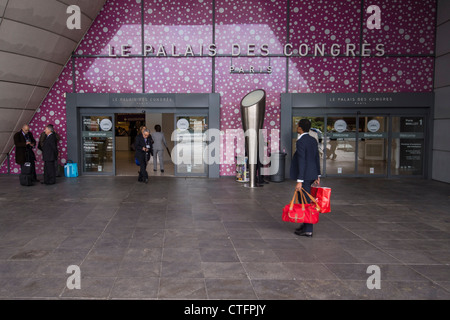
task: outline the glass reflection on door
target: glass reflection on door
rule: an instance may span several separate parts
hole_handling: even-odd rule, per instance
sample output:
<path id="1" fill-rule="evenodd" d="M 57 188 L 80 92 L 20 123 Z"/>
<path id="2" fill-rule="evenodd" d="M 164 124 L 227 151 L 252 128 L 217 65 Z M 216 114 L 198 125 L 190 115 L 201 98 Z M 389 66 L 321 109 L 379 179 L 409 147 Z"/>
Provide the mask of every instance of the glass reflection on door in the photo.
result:
<path id="1" fill-rule="evenodd" d="M 202 176 L 206 176 L 208 171 L 207 159 L 203 159 L 206 154 L 207 145 L 205 133 L 208 128 L 206 116 L 177 116 L 175 118 L 175 143 L 174 154 L 172 155 L 175 165 L 175 175 Z"/>
<path id="2" fill-rule="evenodd" d="M 113 120 L 112 116 L 82 116 L 82 138 L 83 160 L 83 172 L 108 173 L 113 173 Z"/>
<path id="3" fill-rule="evenodd" d="M 359 119 L 358 144 L 358 175 L 368 175 L 372 174 L 379 175 L 387 175 L 388 141 L 388 117 L 378 116 L 360 116 Z"/>
<path id="4" fill-rule="evenodd" d="M 355 174 L 356 135 L 356 117 L 336 117 L 332 116 L 327 118 L 327 130 L 325 138 L 325 147 L 324 152 L 326 159 L 326 174 L 330 174 L 332 175 L 336 174 L 340 175 Z"/>

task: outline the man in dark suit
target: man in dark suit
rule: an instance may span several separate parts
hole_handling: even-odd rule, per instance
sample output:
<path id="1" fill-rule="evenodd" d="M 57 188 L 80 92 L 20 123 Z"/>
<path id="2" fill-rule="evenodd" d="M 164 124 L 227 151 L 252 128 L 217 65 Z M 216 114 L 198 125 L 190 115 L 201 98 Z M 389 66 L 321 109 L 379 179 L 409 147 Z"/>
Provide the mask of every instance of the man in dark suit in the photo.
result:
<path id="1" fill-rule="evenodd" d="M 42 151 L 44 163 L 44 184 L 50 185 L 56 183 L 56 170 L 55 163 L 58 158 L 57 141 L 53 126 L 48 124 L 45 129 L 46 138 L 45 139 L 42 147 Z"/>
<path id="2" fill-rule="evenodd" d="M 311 122 L 307 119 L 301 119 L 298 124 L 297 132 L 300 136 L 296 143 L 296 151 L 292 159 L 290 171 L 290 178 L 297 181 L 296 190 L 299 191 L 303 188 L 306 192 L 310 193 L 311 189 L 311 185 L 315 182 L 319 185 L 320 181 L 320 164 L 318 146 L 317 140 L 309 135 L 308 133 L 311 127 Z M 295 233 L 300 236 L 312 237 L 313 233 L 313 224 L 304 223 L 301 227 L 296 230 Z M 309 200 L 307 196 L 307 203 Z"/>
<path id="3" fill-rule="evenodd" d="M 44 130 L 40 135 L 38 145 L 38 149 L 42 151 L 42 147 L 47 136 Z M 56 139 L 56 143 L 58 144 L 61 139 L 57 131 L 56 131 L 53 126 L 53 134 L 55 135 Z M 59 171 L 59 168 L 58 161 L 55 161 L 55 168 L 57 177 L 60 177 L 61 175 Z M 58 152 L 58 159 L 60 155 Z M 50 123 L 49 125 L 51 125 Z"/>
<path id="4" fill-rule="evenodd" d="M 151 145 L 151 139 L 149 129 L 145 129 L 142 131 L 142 135 L 137 135 L 135 143 L 135 156 L 138 161 L 140 165 L 140 168 L 138 181 L 148 183 L 148 174 L 146 170 L 147 164 L 150 157 Z"/>
<path id="5" fill-rule="evenodd" d="M 33 149 L 36 145 L 36 142 L 27 124 L 25 124 L 19 132 L 14 135 L 14 143 L 16 148 L 15 153 L 15 157 L 16 163 L 21 165 L 21 172 L 24 173 L 24 164 L 29 161 L 31 165 L 31 169 L 32 181 L 39 182 L 36 175 L 35 162 L 36 158 Z"/>

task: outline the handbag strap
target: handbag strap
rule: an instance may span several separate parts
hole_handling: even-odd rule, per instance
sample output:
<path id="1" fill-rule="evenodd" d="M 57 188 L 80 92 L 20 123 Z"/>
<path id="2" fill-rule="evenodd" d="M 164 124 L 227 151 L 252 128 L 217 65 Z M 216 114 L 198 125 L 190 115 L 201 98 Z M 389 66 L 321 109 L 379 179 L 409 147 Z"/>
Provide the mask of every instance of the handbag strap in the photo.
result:
<path id="1" fill-rule="evenodd" d="M 305 196 L 302 191 L 298 192 L 297 190 L 295 190 L 294 195 L 291 202 L 290 207 L 290 209 L 288 213 L 289 218 L 293 219 L 296 223 L 297 222 L 303 221 L 303 220 L 305 216 L 305 206 L 306 200 Z M 292 216 L 293 207 L 296 200 L 299 202 L 298 199 L 298 195 L 300 192 L 301 199 L 302 211 L 301 209 L 302 215 L 301 217 L 298 216 L 298 212 L 295 213 L 295 216 Z"/>
<path id="2" fill-rule="evenodd" d="M 295 191 L 292 199 L 290 203 L 289 211 L 290 210 L 291 212 L 293 209 L 293 207 L 294 205 L 296 199 L 298 203 L 298 198 L 297 191 Z"/>
<path id="3" fill-rule="evenodd" d="M 302 192 L 303 190 L 302 195 L 303 193 L 303 192 L 307 195 L 316 206 L 316 209 L 320 211 L 321 209 L 315 198 L 305 190 L 302 187 Z"/>
<path id="4" fill-rule="evenodd" d="M 305 208 L 305 204 L 307 203 L 306 197 L 303 192 L 303 190 L 301 190 L 300 193 L 301 198 L 302 210 L 306 209 Z"/>
<path id="5" fill-rule="evenodd" d="M 306 197 L 303 193 L 303 191 L 297 192 L 299 191 L 295 190 L 293 197 L 290 203 L 290 211 L 292 211 L 294 205 L 297 200 L 297 203 L 302 204 L 302 209 L 303 211 L 306 203 L 307 203 L 306 198 Z M 298 194 L 300 194 L 300 202 L 298 199 Z"/>

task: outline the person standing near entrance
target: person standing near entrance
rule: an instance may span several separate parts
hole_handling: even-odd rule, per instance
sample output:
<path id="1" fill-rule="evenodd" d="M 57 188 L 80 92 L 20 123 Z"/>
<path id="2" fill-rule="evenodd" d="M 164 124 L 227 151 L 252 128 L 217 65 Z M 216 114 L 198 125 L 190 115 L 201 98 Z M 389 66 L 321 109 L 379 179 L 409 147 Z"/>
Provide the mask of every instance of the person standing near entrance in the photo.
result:
<path id="1" fill-rule="evenodd" d="M 47 136 L 45 130 L 41 133 L 41 134 L 39 138 L 38 149 L 42 151 L 42 148 L 45 140 Z M 53 134 L 55 135 L 56 139 L 56 143 L 58 144 L 61 139 L 58 133 L 52 124 L 47 124 L 53 126 Z M 55 161 L 55 164 L 56 176 L 59 177 L 61 176 L 59 172 L 58 161 Z M 58 152 L 58 157 L 59 159 L 60 155 Z"/>
<path id="2" fill-rule="evenodd" d="M 154 128 L 156 132 L 152 134 L 153 144 L 153 170 L 157 172 L 157 156 L 160 164 L 160 168 L 161 172 L 164 172 L 164 147 L 167 148 L 167 144 L 164 135 L 165 134 L 161 132 L 161 126 L 156 124 Z"/>
<path id="3" fill-rule="evenodd" d="M 14 135 L 14 143 L 16 148 L 15 153 L 15 159 L 17 164 L 21 165 L 21 172 L 24 173 L 24 166 L 27 161 L 31 164 L 31 177 L 34 182 L 39 182 L 36 175 L 35 162 L 36 158 L 33 149 L 36 145 L 36 141 L 33 136 L 28 125 L 26 123 L 19 132 Z"/>
<path id="4" fill-rule="evenodd" d="M 53 125 L 47 125 L 45 129 L 46 138 L 43 143 L 42 150 L 43 159 L 44 163 L 44 179 L 43 184 L 51 185 L 56 183 L 56 168 L 55 164 L 58 158 L 57 141 L 56 135 L 54 131 Z"/>
<path id="5" fill-rule="evenodd" d="M 150 133 L 148 129 L 144 129 L 142 132 L 142 135 L 138 135 L 136 138 L 135 147 L 136 153 L 135 151 L 135 156 L 139 163 L 140 167 L 139 176 L 138 181 L 148 183 L 148 174 L 146 169 L 148 161 L 150 157 L 151 143 Z"/>
<path id="6" fill-rule="evenodd" d="M 311 128 L 311 122 L 307 119 L 301 119 L 298 124 L 297 131 L 300 135 L 296 143 L 296 150 L 291 163 L 290 174 L 290 178 L 297 181 L 296 189 L 298 193 L 303 188 L 306 192 L 310 193 L 312 184 L 315 183 L 320 184 L 320 164 L 318 146 L 317 140 L 308 134 Z M 300 228 L 296 229 L 295 234 L 300 236 L 313 237 L 313 224 L 304 223 Z M 307 196 L 307 200 L 309 203 L 309 199 Z"/>

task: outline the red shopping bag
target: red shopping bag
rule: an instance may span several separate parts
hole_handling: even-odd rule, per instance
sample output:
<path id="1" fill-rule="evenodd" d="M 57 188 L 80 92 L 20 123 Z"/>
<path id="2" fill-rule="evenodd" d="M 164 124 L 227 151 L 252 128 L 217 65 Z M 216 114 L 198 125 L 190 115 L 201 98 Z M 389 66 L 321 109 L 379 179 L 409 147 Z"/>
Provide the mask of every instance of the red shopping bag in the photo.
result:
<path id="1" fill-rule="evenodd" d="M 311 187 L 311 194 L 315 199 L 320 208 L 320 213 L 327 213 L 331 212 L 331 206 L 330 202 L 331 192 L 331 188 L 323 187 Z"/>
<path id="2" fill-rule="evenodd" d="M 298 194 L 296 190 L 290 203 L 284 207 L 282 215 L 282 220 L 285 221 L 295 223 L 307 223 L 314 224 L 318 223 L 319 219 L 319 215 L 318 206 L 314 201 L 310 204 L 306 202 L 306 197 L 303 193 L 304 191 L 300 192 L 301 196 L 301 203 L 298 203 Z"/>

